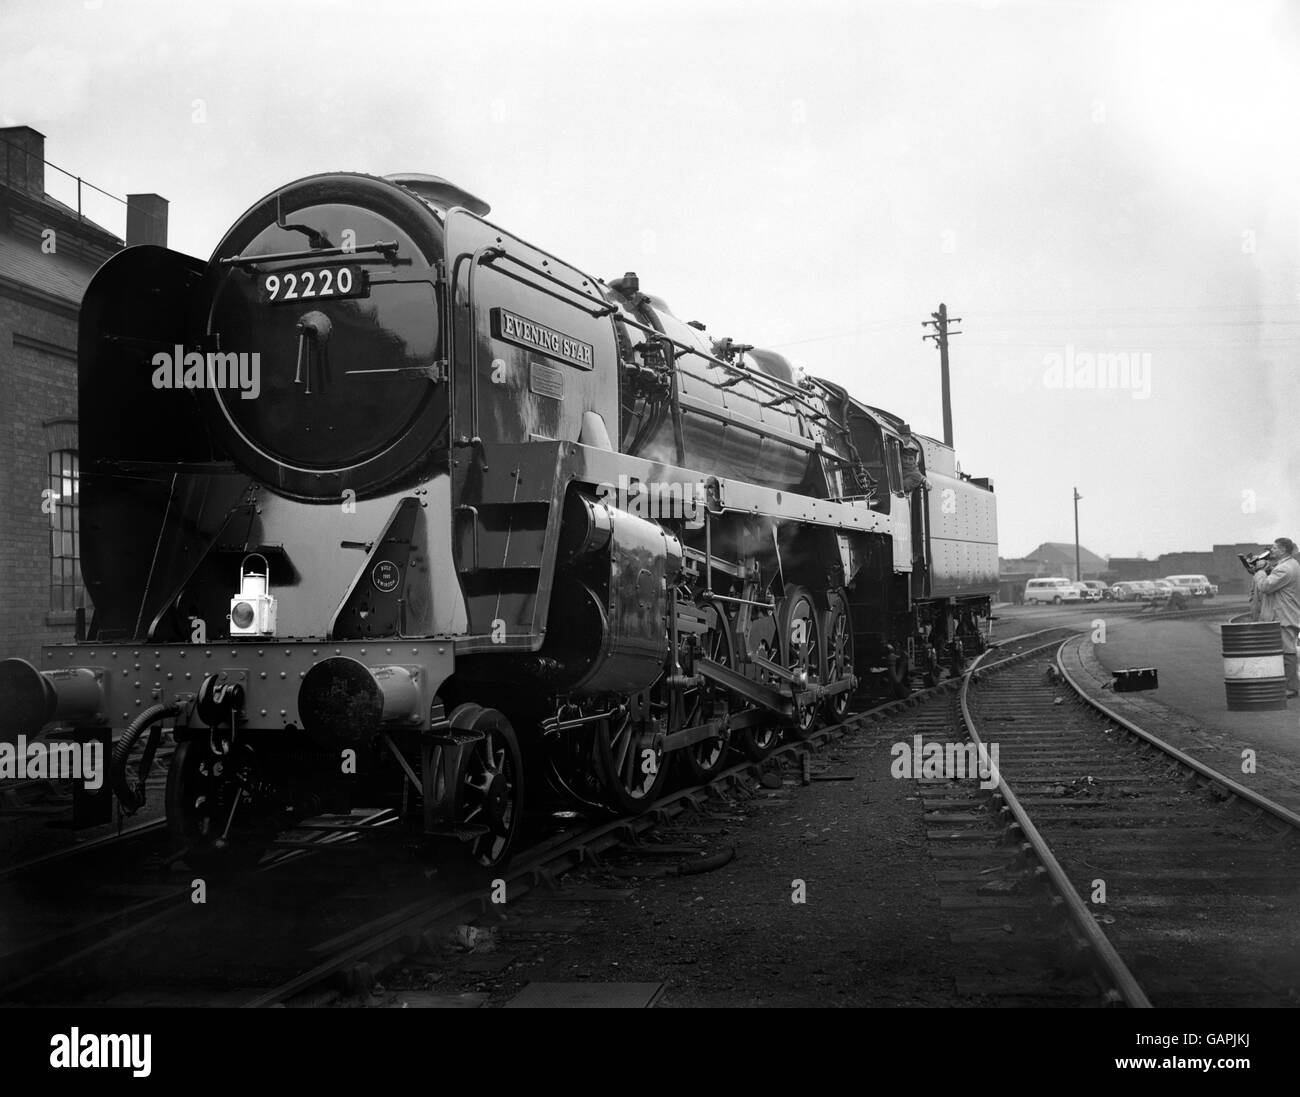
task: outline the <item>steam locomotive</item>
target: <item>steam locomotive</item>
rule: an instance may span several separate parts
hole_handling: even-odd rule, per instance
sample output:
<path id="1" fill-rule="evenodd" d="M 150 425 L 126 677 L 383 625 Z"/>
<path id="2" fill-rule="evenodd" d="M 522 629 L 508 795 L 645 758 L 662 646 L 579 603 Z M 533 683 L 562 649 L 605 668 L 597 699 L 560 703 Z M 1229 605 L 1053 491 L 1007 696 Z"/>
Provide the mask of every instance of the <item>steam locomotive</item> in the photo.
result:
<path id="1" fill-rule="evenodd" d="M 699 781 L 724 768 L 733 750 L 760 761 L 787 735 L 806 736 L 872 691 L 906 695 L 914 673 L 931 681 L 983 642 L 998 574 L 993 484 L 959 472 L 952 449 L 828 382 L 798 375 L 787 359 L 680 320 L 632 274 L 605 283 L 488 222 L 485 203 L 436 176 L 325 173 L 280 187 L 239 217 L 207 262 L 152 245 L 128 248 L 103 265 L 84 295 L 79 340 L 82 568 L 94 613 L 73 644 L 45 647 L 40 668 L 18 659 L 0 662 L 0 720 L 9 734 L 61 723 L 89 736 L 115 732 L 114 779 L 127 806 L 138 791 L 124 778 L 131 755 L 151 754 L 167 727 L 177 740 L 166 789 L 168 819 L 191 864 L 220 863 L 300 821 L 356 803 L 392 805 L 421 840 L 450 844 L 484 867 L 505 862 L 519 833 L 528 789 L 627 814 L 655 801 L 672 767 Z"/>

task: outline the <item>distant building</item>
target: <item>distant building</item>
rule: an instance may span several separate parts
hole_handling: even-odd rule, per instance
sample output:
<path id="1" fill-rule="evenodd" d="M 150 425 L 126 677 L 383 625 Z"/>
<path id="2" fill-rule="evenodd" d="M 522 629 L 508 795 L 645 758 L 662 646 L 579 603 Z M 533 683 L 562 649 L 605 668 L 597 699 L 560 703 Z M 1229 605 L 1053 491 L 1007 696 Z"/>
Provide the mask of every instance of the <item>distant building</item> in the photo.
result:
<path id="1" fill-rule="evenodd" d="M 1247 594 L 1251 580 L 1238 558 L 1238 554 L 1251 554 L 1259 551 L 1265 546 L 1253 542 L 1228 545 L 1214 545 L 1209 552 L 1182 552 L 1166 554 L 1160 557 L 1160 576 L 1175 574 L 1203 574 L 1219 586 L 1221 594 Z"/>
<path id="2" fill-rule="evenodd" d="M 1149 580 L 1177 574 L 1202 574 L 1220 587 L 1220 594 L 1242 594 L 1247 592 L 1249 576 L 1237 558 L 1237 554 L 1247 554 L 1259 551 L 1264 546 L 1254 543 L 1228 545 L 1216 545 L 1209 551 L 1181 551 L 1164 554 L 1153 560 L 1142 558 L 1110 557 L 1110 572 L 1104 577 L 1111 582 L 1126 580 Z"/>
<path id="3" fill-rule="evenodd" d="M 79 306 L 94 270 L 124 246 L 123 240 L 45 192 L 44 135 L 28 126 L 0 128 L 0 516 L 0 656 L 16 655 L 35 660 L 40 644 L 71 640 L 77 609 L 86 605 L 80 570 L 76 349 Z M 167 243 L 167 202 L 156 195 L 127 196 L 126 243 Z"/>
<path id="4" fill-rule="evenodd" d="M 1154 579 L 1163 575 L 1158 569 L 1157 561 L 1141 557 L 1119 557 L 1111 556 L 1108 562 L 1108 569 L 1104 578 L 1108 583 Z"/>
<path id="5" fill-rule="evenodd" d="M 1037 577 L 1058 577 L 1075 578 L 1074 543 L 1044 543 L 1024 558 L 999 558 L 999 589 L 998 600 L 1002 602 L 1017 602 L 1028 580 Z M 1084 579 L 1101 578 L 1106 568 L 1106 560 L 1081 547 L 1079 556 Z"/>
<path id="6" fill-rule="evenodd" d="M 1076 564 L 1075 547 L 1073 543 L 1045 542 L 1028 554 L 1026 559 L 1037 561 L 1041 569 L 1034 574 L 1049 576 L 1060 576 L 1074 580 L 1099 578 L 1108 566 L 1105 559 L 1080 546 L 1079 553 L 1080 574 L 1076 574 Z"/>

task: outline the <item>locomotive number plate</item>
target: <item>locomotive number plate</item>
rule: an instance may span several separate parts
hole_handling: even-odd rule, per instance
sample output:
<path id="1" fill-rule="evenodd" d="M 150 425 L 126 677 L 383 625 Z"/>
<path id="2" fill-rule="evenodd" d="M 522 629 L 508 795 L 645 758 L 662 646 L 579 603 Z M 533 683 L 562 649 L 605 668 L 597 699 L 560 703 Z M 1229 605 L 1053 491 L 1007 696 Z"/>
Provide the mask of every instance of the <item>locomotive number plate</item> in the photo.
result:
<path id="1" fill-rule="evenodd" d="M 325 266 L 316 268 L 302 268 L 258 275 L 257 291 L 259 302 L 271 304 L 278 304 L 309 300 L 369 297 L 368 271 L 358 266 Z"/>

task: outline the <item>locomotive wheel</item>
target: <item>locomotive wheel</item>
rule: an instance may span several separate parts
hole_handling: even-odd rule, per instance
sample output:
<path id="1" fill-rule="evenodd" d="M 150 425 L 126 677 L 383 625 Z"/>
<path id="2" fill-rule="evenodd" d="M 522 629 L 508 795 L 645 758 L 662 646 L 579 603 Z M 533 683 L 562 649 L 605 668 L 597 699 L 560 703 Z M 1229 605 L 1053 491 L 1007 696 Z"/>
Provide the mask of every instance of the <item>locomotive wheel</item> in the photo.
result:
<path id="1" fill-rule="evenodd" d="M 740 729 L 735 736 L 735 744 L 751 761 L 760 762 L 766 759 L 779 745 L 781 734 L 780 728 L 773 722 L 769 722 Z"/>
<path id="2" fill-rule="evenodd" d="M 451 714 L 452 728 L 481 733 L 483 737 L 473 747 L 464 764 L 458 823 L 487 826 L 488 832 L 470 842 L 469 855 L 480 866 L 490 868 L 500 865 L 508 859 L 523 816 L 523 765 L 517 738 L 508 719 L 499 710 L 464 704 Z"/>
<path id="3" fill-rule="evenodd" d="M 823 634 L 826 638 L 826 667 L 828 683 L 853 673 L 853 645 L 852 632 L 847 603 L 840 592 L 832 591 L 829 595 L 829 607 L 825 615 Z M 830 723 L 840 723 L 849 712 L 852 690 L 846 690 L 826 698 L 823 702 L 823 713 Z"/>
<path id="4" fill-rule="evenodd" d="M 623 814 L 637 814 L 655 799 L 663 785 L 668 769 L 664 752 L 651 744 L 650 737 L 639 731 L 629 711 L 620 716 L 601 721 L 595 725 L 594 761 L 605 802 L 610 808 Z"/>
<path id="5" fill-rule="evenodd" d="M 932 687 L 938 684 L 942 676 L 938 649 L 931 643 L 926 649 L 926 665 L 922 679 L 925 686 Z"/>
<path id="6" fill-rule="evenodd" d="M 960 640 L 953 640 L 950 646 L 950 672 L 952 677 L 957 678 L 963 674 L 966 663 L 963 646 Z"/>
<path id="7" fill-rule="evenodd" d="M 899 652 L 890 658 L 888 677 L 891 690 L 895 699 L 902 699 L 911 695 L 912 689 L 910 678 L 910 663 L 906 652 Z"/>
<path id="8" fill-rule="evenodd" d="M 794 586 L 789 589 L 779 612 L 778 637 L 781 665 L 805 676 L 810 685 L 819 682 L 822 659 L 821 640 L 817 610 L 810 593 L 804 587 Z M 791 729 L 796 738 L 807 738 L 819 724 L 819 705 L 807 705 L 800 708 L 792 718 Z"/>
<path id="9" fill-rule="evenodd" d="M 676 723 L 670 722 L 669 731 L 694 726 L 726 713 L 727 690 L 707 680 L 702 687 L 685 691 L 673 701 L 671 711 L 680 714 Z M 684 774 L 693 784 L 709 780 L 724 768 L 727 761 L 731 734 L 724 728 L 722 736 L 703 740 L 676 752 Z M 702 655 L 729 668 L 734 665 L 730 628 L 727 619 L 716 607 L 712 607 L 710 628 L 703 636 Z"/>
<path id="10" fill-rule="evenodd" d="M 238 805 L 228 841 L 223 839 L 236 797 L 242 795 L 242 788 L 231 778 L 237 767 L 256 768 L 253 753 L 248 747 L 233 746 L 228 753 L 215 752 L 207 736 L 179 741 L 169 764 L 165 795 L 167 821 L 172 840 L 184 850 L 183 859 L 194 870 L 216 875 L 252 868 L 261 857 L 268 834 L 249 829 L 245 818 L 252 808 L 246 801 Z"/>

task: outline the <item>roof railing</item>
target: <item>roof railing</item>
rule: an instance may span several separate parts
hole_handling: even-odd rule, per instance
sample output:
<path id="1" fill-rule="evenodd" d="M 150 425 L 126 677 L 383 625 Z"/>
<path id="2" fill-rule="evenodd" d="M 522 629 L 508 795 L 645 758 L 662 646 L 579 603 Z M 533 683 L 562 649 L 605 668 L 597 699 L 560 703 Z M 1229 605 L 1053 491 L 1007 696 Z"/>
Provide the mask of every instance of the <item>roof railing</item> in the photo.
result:
<path id="1" fill-rule="evenodd" d="M 9 190 L 26 191 L 28 178 L 28 161 L 36 155 L 22 146 L 0 137 L 0 144 L 4 144 L 4 183 Z M 83 206 L 83 188 L 87 188 L 125 207 L 130 207 L 127 200 L 92 183 L 52 162 L 42 159 L 43 165 L 56 171 L 74 182 L 76 186 L 76 201 L 75 208 L 79 223 L 85 223 L 87 219 Z M 159 216 L 147 210 L 137 210 L 156 222 Z M 19 162 L 18 154 L 24 158 Z M 121 238 L 125 239 L 125 231 Z"/>

